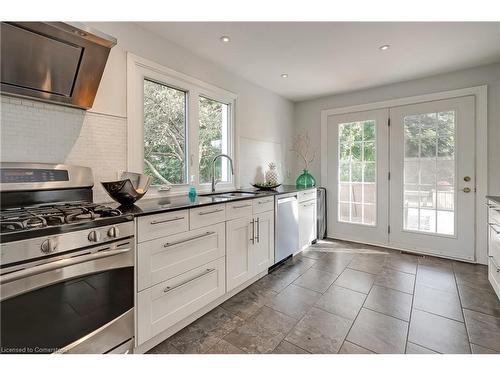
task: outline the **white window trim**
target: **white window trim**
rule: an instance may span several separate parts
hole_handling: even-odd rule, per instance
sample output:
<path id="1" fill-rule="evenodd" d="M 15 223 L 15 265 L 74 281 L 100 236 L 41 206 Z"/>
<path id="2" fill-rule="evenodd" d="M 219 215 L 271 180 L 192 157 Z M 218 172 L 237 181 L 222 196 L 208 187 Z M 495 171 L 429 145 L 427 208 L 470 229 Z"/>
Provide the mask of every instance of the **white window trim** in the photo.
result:
<path id="1" fill-rule="evenodd" d="M 198 124 L 198 97 L 203 96 L 229 105 L 228 153 L 233 160 L 234 174 L 231 182 L 221 182 L 217 184 L 217 190 L 229 189 L 238 186 L 237 134 L 237 128 L 235 112 L 237 98 L 236 94 L 148 60 L 128 52 L 127 57 L 127 170 L 142 174 L 144 170 L 143 159 L 144 148 L 143 101 L 143 80 L 147 78 L 187 92 L 187 118 L 188 124 Z M 172 185 L 169 192 L 161 191 L 158 186 L 153 186 L 148 193 L 150 197 L 155 196 L 176 195 L 185 194 L 189 189 L 190 175 L 195 175 L 194 184 L 199 192 L 207 192 L 211 190 L 210 184 L 200 184 L 198 173 L 199 162 L 198 157 L 198 133 L 195 126 L 188 126 L 187 143 L 188 169 L 187 183 L 180 185 Z"/>
<path id="2" fill-rule="evenodd" d="M 482 264 L 487 264 L 488 260 L 487 253 L 487 226 L 483 223 L 487 223 L 487 209 L 485 203 L 485 197 L 488 193 L 488 142 L 487 131 L 488 127 L 487 96 L 487 85 L 478 86 L 407 97 L 400 98 L 345 107 L 326 109 L 321 111 L 321 155 L 320 159 L 321 167 L 321 181 L 324 185 L 327 180 L 327 125 L 328 117 L 332 115 L 345 114 L 356 112 L 400 106 L 444 99 L 448 99 L 470 95 L 475 96 L 476 124 L 475 134 L 476 146 L 476 182 L 475 227 L 475 262 Z"/>

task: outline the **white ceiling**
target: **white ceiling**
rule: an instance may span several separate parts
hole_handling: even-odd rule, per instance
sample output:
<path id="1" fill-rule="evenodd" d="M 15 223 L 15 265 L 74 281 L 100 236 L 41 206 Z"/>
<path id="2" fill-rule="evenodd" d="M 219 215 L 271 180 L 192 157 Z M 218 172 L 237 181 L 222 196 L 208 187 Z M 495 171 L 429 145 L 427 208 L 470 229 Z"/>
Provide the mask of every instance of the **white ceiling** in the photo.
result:
<path id="1" fill-rule="evenodd" d="M 500 61 L 500 23 L 384 23 L 326 22 L 322 23 L 302 22 L 255 22 L 251 23 L 237 22 L 159 22 L 155 23 L 141 22 L 141 26 L 257 84 L 292 100 L 297 101 L 319 96 L 378 86 Z M 231 43 L 222 43 L 219 38 L 223 35 L 231 36 Z M 379 45 L 390 44 L 391 48 L 384 52 L 379 50 Z M 279 76 L 286 72 L 289 76 L 286 80 Z"/>

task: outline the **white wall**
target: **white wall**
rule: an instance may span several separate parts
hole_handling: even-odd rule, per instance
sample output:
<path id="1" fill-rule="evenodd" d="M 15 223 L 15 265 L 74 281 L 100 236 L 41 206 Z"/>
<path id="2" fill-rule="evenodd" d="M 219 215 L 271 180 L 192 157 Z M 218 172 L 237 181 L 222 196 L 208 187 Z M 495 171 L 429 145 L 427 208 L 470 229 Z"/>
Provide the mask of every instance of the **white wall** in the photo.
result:
<path id="1" fill-rule="evenodd" d="M 117 38 L 119 43 L 111 51 L 93 108 L 87 112 L 39 102 L 2 97 L 0 120 L 1 150 L 0 157 L 2 161 L 61 162 L 85 165 L 93 169 L 96 183 L 95 196 L 97 201 L 110 200 L 99 185 L 99 181 L 115 179 L 119 171 L 126 169 L 126 53 L 127 51 L 238 94 L 236 120 L 239 128 L 240 142 L 244 144 L 250 142 L 261 150 L 260 159 L 239 155 L 238 169 L 242 178 L 239 184 L 248 186 L 250 178 L 256 174 L 262 163 L 273 161 L 282 166 L 282 176 L 294 164 L 289 151 L 293 128 L 293 103 L 263 88 L 249 82 L 132 23 L 108 23 L 91 23 L 94 27 Z M 269 148 L 269 144 L 278 145 Z"/>
<path id="2" fill-rule="evenodd" d="M 481 85 L 488 84 L 488 165 L 489 177 L 488 188 L 490 194 L 500 194 L 500 63 L 485 66 L 409 81 L 388 85 L 370 89 L 323 97 L 301 102 L 295 104 L 295 124 L 296 132 L 308 130 L 312 143 L 317 152 L 317 156 L 311 167 L 312 174 L 319 180 L 321 167 L 319 157 L 321 124 L 321 111 L 325 109 L 338 108 L 398 98 L 425 94 Z M 296 162 L 294 167 L 295 177 L 301 168 Z"/>

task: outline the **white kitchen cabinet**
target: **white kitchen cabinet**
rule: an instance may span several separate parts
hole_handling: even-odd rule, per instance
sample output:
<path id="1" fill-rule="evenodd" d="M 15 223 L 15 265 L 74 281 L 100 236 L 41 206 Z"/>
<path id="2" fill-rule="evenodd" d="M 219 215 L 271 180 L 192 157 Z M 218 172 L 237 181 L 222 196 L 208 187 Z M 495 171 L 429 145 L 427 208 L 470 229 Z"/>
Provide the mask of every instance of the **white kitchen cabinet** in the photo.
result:
<path id="1" fill-rule="evenodd" d="M 274 262 L 274 211 L 268 211 L 254 216 L 255 234 L 256 239 L 250 250 L 250 261 L 252 268 L 252 274 L 255 275 L 268 269 Z"/>
<path id="2" fill-rule="evenodd" d="M 141 344 L 187 317 L 225 293 L 225 258 L 223 257 L 177 276 L 138 293 L 137 298 L 138 305 L 137 324 L 138 343 Z"/>
<path id="3" fill-rule="evenodd" d="M 227 291 L 231 290 L 260 273 L 268 269 L 274 262 L 274 211 L 269 211 L 246 217 L 226 222 L 226 249 Z"/>
<path id="4" fill-rule="evenodd" d="M 161 238 L 150 241 L 139 243 L 137 251 L 138 256 L 137 263 L 138 273 L 137 282 L 139 291 L 187 271 L 224 256 L 225 254 L 225 222 Z"/>
<path id="5" fill-rule="evenodd" d="M 489 228 L 488 247 L 488 279 L 500 300 L 500 205 L 495 201 L 489 200 L 488 205 L 488 224 Z"/>
<path id="6" fill-rule="evenodd" d="M 314 194 L 304 194 L 303 196 L 307 197 L 308 200 L 299 201 L 299 249 L 301 250 L 305 248 L 311 244 L 317 237 L 317 213 L 316 192 L 317 191 L 313 190 Z"/>
<path id="7" fill-rule="evenodd" d="M 227 281 L 226 283 L 228 292 L 237 286 L 248 280 L 252 277 L 252 270 L 250 256 L 251 242 L 254 241 L 254 222 L 252 216 L 242 218 L 233 220 L 226 222 L 226 267 L 227 271 L 226 276 Z"/>

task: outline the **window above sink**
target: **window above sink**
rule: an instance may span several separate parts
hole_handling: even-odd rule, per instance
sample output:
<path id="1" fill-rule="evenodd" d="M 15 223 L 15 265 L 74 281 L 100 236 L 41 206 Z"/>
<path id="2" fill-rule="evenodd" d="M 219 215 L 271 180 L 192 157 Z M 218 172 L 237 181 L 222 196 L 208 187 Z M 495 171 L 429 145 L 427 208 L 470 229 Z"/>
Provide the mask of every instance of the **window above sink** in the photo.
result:
<path id="1" fill-rule="evenodd" d="M 194 185 L 200 193 L 210 190 L 212 167 L 212 161 L 215 156 L 222 153 L 228 155 L 236 162 L 234 152 L 235 117 L 234 110 L 237 96 L 232 93 L 128 53 L 128 64 L 127 109 L 128 115 L 128 170 L 148 174 L 154 179 L 151 191 L 153 195 L 167 185 L 174 194 L 187 192 L 190 184 Z M 236 187 L 237 171 L 233 177 L 227 159 L 218 159 L 215 166 L 218 188 L 226 191 Z"/>

